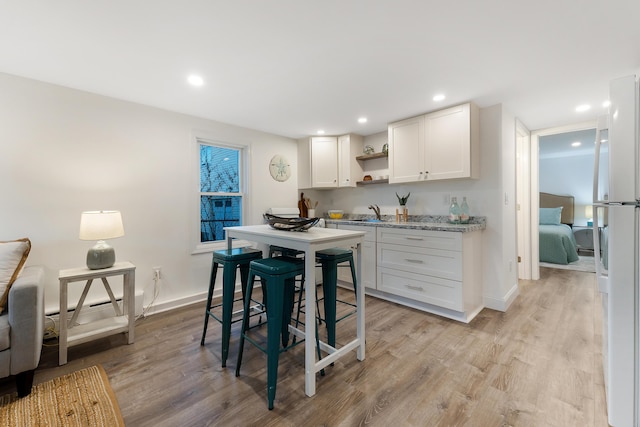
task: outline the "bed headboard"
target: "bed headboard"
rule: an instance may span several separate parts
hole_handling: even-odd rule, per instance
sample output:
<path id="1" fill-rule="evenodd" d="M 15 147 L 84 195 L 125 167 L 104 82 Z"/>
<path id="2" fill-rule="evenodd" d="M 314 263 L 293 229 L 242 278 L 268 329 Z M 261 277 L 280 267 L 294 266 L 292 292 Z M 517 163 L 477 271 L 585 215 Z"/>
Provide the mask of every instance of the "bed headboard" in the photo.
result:
<path id="1" fill-rule="evenodd" d="M 567 195 L 558 195 L 541 192 L 539 194 L 539 208 L 546 208 L 563 207 L 561 215 L 561 222 L 568 225 L 572 226 L 574 222 L 574 197 Z"/>

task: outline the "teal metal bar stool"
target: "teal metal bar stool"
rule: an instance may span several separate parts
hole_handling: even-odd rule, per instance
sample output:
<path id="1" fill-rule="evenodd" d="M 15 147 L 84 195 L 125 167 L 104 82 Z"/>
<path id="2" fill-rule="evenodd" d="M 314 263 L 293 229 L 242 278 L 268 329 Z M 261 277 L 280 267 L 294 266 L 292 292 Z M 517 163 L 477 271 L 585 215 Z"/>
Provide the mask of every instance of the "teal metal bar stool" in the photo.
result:
<path id="1" fill-rule="evenodd" d="M 251 301 L 252 287 L 248 288 L 245 297 L 242 331 L 240 339 L 236 371 L 236 376 L 240 375 L 241 364 L 245 339 L 267 354 L 267 387 L 268 409 L 273 409 L 276 391 L 279 358 L 279 354 L 298 344 L 303 343 L 304 339 L 288 346 L 289 336 L 289 326 L 293 309 L 295 286 L 294 281 L 296 276 L 304 274 L 304 260 L 299 258 L 281 257 L 253 260 L 250 264 L 249 277 L 249 283 L 253 282 L 256 276 L 260 277 L 266 289 L 266 295 L 265 302 L 267 314 L 267 341 L 266 348 L 251 337 L 249 333 L 249 317 L 248 312 Z M 279 345 L 282 340 L 282 347 Z"/>
<path id="2" fill-rule="evenodd" d="M 322 272 L 322 277 L 324 312 L 327 331 L 327 342 L 330 346 L 335 347 L 336 335 L 336 323 L 351 314 L 344 316 L 340 319 L 336 319 L 337 315 L 337 286 L 338 268 L 342 264 L 347 262 L 351 271 L 354 290 L 357 297 L 357 283 L 353 255 L 353 251 L 337 248 L 332 248 L 316 252 L 316 261 L 321 264 Z M 340 301 L 344 303 L 355 307 L 356 305 Z"/>
<path id="3" fill-rule="evenodd" d="M 214 251 L 212 257 L 212 263 L 207 301 L 201 345 L 204 345 L 208 325 L 209 317 L 212 317 L 222 324 L 222 367 L 225 367 L 228 356 L 234 301 L 244 301 L 244 297 L 249 283 L 253 284 L 253 281 L 248 281 L 250 266 L 251 261 L 257 260 L 262 258 L 262 251 L 249 248 L 235 248 L 230 250 L 225 249 Z M 217 273 L 219 266 L 223 267 L 222 292 L 222 303 L 212 305 L 212 301 Z M 240 269 L 241 283 L 243 299 L 234 299 L 236 276 L 236 270 Z M 222 306 L 222 318 L 218 317 L 213 310 Z"/>

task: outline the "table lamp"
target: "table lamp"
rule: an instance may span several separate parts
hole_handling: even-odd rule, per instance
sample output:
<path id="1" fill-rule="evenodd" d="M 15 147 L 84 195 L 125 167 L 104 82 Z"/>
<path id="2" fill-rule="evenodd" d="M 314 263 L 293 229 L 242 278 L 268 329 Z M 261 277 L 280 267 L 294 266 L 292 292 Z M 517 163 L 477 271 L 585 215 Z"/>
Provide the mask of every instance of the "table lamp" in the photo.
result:
<path id="1" fill-rule="evenodd" d="M 593 224 L 593 206 L 589 205 L 585 206 L 585 216 L 587 219 L 587 224 L 588 226 L 592 226 Z"/>
<path id="2" fill-rule="evenodd" d="M 107 239 L 111 239 L 124 236 L 124 230 L 120 211 L 88 211 L 82 213 L 81 218 L 79 237 L 82 240 L 97 240 L 97 244 L 88 250 L 87 257 L 87 267 L 92 270 L 102 269 L 110 267 L 115 263 L 115 250 L 104 241 Z"/>

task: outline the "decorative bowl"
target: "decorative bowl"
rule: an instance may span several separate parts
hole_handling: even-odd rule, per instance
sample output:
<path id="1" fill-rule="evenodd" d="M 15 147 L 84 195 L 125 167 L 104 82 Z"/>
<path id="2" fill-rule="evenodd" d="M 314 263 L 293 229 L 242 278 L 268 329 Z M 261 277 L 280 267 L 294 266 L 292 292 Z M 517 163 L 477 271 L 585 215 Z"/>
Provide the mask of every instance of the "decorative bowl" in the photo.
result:
<path id="1" fill-rule="evenodd" d="M 320 218 L 288 218 L 280 217 L 273 215 L 264 213 L 263 216 L 264 218 L 271 227 L 278 230 L 289 231 L 306 231 L 310 228 L 314 226 L 319 222 Z"/>
<path id="2" fill-rule="evenodd" d="M 328 213 L 330 219 L 341 219 L 343 216 L 343 210 L 329 210 Z"/>

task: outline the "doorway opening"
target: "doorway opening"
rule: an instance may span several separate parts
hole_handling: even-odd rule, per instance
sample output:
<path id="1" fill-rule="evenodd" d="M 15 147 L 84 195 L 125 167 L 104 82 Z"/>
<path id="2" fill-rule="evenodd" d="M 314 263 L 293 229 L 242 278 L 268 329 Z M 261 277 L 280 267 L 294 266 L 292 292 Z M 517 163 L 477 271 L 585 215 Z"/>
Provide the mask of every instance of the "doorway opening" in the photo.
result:
<path id="1" fill-rule="evenodd" d="M 575 225 L 587 227 L 586 206 L 591 204 L 592 175 L 596 120 L 565 126 L 533 131 L 530 140 L 529 163 L 530 179 L 527 184 L 525 170 L 518 170 L 518 180 L 523 180 L 524 197 L 528 186 L 529 193 L 526 199 L 529 203 L 528 209 L 518 215 L 518 219 L 522 219 L 522 226 L 518 225 L 518 242 L 523 241 L 522 250 L 519 243 L 519 255 L 522 259 L 522 267 L 519 271 L 519 278 L 535 280 L 540 279 L 539 204 L 539 193 L 543 191 L 552 193 L 556 192 L 578 196 L 575 201 L 574 220 Z M 561 145 L 566 142 L 569 148 L 562 154 Z M 556 185 L 565 184 L 572 186 L 548 186 L 552 179 Z M 553 165 L 553 173 L 547 169 L 547 164 Z M 574 154 L 581 153 L 581 155 L 569 156 L 572 148 Z M 570 146 L 575 142 L 580 142 L 580 146 Z M 581 159 L 566 160 L 573 157 L 581 157 Z M 526 209 L 523 202 L 522 210 Z M 594 132 L 591 138 L 589 132 Z M 523 147 L 523 152 L 528 151 Z"/>

